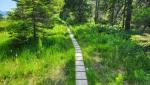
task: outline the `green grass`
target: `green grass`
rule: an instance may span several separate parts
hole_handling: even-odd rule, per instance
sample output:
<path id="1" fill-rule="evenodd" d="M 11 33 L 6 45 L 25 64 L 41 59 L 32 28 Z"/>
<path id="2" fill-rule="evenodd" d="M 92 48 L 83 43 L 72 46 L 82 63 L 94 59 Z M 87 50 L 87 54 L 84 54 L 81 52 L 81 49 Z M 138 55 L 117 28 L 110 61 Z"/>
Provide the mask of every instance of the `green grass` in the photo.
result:
<path id="1" fill-rule="evenodd" d="M 9 34 L 6 32 L 0 32 L 1 39 L 0 40 L 0 85 L 49 85 L 47 84 L 54 85 L 74 85 L 75 83 L 74 61 L 74 49 L 68 34 L 67 35 L 67 31 L 66 27 L 61 25 L 58 25 L 53 28 L 55 29 L 47 30 L 47 34 L 39 39 L 39 44 L 37 45 L 36 46 L 32 39 L 27 42 L 22 44 L 18 44 L 13 38 L 9 37 Z"/>
<path id="2" fill-rule="evenodd" d="M 13 21 L 7 20 L 0 20 L 0 31 L 6 31 L 8 27 L 12 22 Z"/>
<path id="3" fill-rule="evenodd" d="M 79 25 L 73 26 L 72 30 L 74 33 L 83 51 L 83 55 L 86 67 L 87 67 L 87 73 L 89 84 L 90 85 L 149 85 L 150 83 L 150 54 L 150 50 L 145 50 L 140 46 L 139 45 L 138 41 L 135 41 L 133 37 L 132 33 L 125 33 L 122 29 L 115 26 L 114 27 L 107 25 L 106 25 L 105 25 L 83 24 L 85 25 Z"/>

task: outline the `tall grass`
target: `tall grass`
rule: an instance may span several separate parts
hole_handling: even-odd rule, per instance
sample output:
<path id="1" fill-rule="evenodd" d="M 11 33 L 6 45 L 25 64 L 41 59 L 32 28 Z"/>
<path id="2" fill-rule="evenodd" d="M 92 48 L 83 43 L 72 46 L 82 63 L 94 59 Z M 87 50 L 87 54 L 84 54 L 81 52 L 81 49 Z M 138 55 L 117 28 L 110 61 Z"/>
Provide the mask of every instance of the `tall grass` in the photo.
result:
<path id="1" fill-rule="evenodd" d="M 9 34 L 8 34 L 4 32 L 0 32 L 0 34 L 2 37 L 0 40 L 0 85 L 6 84 L 7 85 L 49 85 L 47 84 L 54 85 L 74 85 L 75 83 L 74 62 L 74 49 L 70 39 L 67 33 L 66 27 L 61 25 L 57 25 L 54 29 L 48 30 L 47 31 L 45 36 L 42 37 L 38 40 L 39 42 L 37 46 L 31 38 L 28 42 L 21 44 L 19 44 L 11 38 L 9 38 Z"/>
<path id="2" fill-rule="evenodd" d="M 73 26 L 73 31 L 80 44 L 83 51 L 84 58 L 87 69 L 87 73 L 88 77 L 89 85 L 149 85 L 150 83 L 150 55 L 144 50 L 140 47 L 139 48 L 138 44 L 130 39 L 132 33 L 125 33 L 122 29 L 115 26 L 114 27 L 107 25 L 106 25 L 105 25 L 84 24 L 84 25 Z"/>

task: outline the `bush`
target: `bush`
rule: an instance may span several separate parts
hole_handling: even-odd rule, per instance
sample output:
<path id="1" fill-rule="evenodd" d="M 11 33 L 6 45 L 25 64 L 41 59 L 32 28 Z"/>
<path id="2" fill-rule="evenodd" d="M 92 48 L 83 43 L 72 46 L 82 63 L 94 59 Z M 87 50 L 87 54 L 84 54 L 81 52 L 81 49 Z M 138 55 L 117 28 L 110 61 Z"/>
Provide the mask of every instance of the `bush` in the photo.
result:
<path id="1" fill-rule="evenodd" d="M 145 8 L 143 9 L 139 9 L 137 10 L 139 11 L 135 10 L 136 12 L 133 17 L 133 23 L 138 27 L 144 26 L 143 29 L 144 30 L 145 30 L 147 26 L 150 30 L 150 8 Z"/>

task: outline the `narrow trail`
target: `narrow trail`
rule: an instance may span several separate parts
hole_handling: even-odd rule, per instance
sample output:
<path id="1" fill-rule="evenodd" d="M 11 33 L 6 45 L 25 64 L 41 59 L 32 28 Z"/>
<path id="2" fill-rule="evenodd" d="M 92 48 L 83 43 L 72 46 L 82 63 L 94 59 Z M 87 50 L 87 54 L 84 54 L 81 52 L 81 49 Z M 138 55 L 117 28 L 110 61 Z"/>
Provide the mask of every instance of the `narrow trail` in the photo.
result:
<path id="1" fill-rule="evenodd" d="M 75 66 L 76 80 L 76 85 L 88 85 L 87 76 L 86 75 L 86 71 L 83 60 L 82 52 L 79 45 L 77 41 L 74 37 L 73 33 L 71 32 L 69 28 L 67 29 L 70 35 L 71 39 L 76 51 L 75 54 L 75 59 L 76 57 L 75 62 Z"/>

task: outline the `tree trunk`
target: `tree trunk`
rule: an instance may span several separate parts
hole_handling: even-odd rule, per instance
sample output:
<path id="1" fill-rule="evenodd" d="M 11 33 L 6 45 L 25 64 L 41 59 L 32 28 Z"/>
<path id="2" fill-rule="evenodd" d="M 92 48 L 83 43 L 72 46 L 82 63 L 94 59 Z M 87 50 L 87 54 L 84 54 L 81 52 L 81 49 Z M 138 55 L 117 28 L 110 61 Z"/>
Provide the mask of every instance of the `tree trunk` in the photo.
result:
<path id="1" fill-rule="evenodd" d="M 36 25 L 35 12 L 35 4 L 34 0 L 32 0 L 33 7 L 32 10 L 32 18 L 33 30 L 33 37 L 35 40 L 37 36 L 36 35 Z"/>
<path id="2" fill-rule="evenodd" d="M 126 15 L 125 28 L 126 31 L 130 31 L 131 18 L 133 17 L 131 17 L 132 13 L 132 4 L 133 0 L 127 0 L 126 5 L 127 7 L 126 12 L 127 14 Z"/>
<path id="3" fill-rule="evenodd" d="M 122 27 L 123 29 L 125 25 L 125 21 L 126 11 L 126 0 L 125 0 L 124 5 L 123 14 Z"/>
<path id="4" fill-rule="evenodd" d="M 95 11 L 95 23 L 98 23 L 99 15 L 99 5 L 100 1 L 99 3 L 100 0 L 96 0 L 96 1 L 95 5 L 96 3 Z"/>
<path id="5" fill-rule="evenodd" d="M 110 11 L 111 12 L 110 15 L 111 13 L 110 17 L 110 21 L 111 25 L 114 25 L 114 14 L 115 8 L 116 0 L 112 0 L 112 3 Z"/>
<path id="6" fill-rule="evenodd" d="M 115 15 L 114 16 L 114 22 L 116 22 L 119 14 L 120 13 L 122 8 L 123 8 L 123 6 L 119 6 L 121 7 L 117 10 L 116 11 Z"/>
<path id="7" fill-rule="evenodd" d="M 147 0 L 147 7 L 150 7 L 150 0 Z"/>
<path id="8" fill-rule="evenodd" d="M 148 1 L 147 7 L 150 7 L 150 0 L 146 0 Z"/>
<path id="9" fill-rule="evenodd" d="M 35 18 L 33 18 L 33 36 L 35 40 L 36 38 L 36 29 Z"/>

